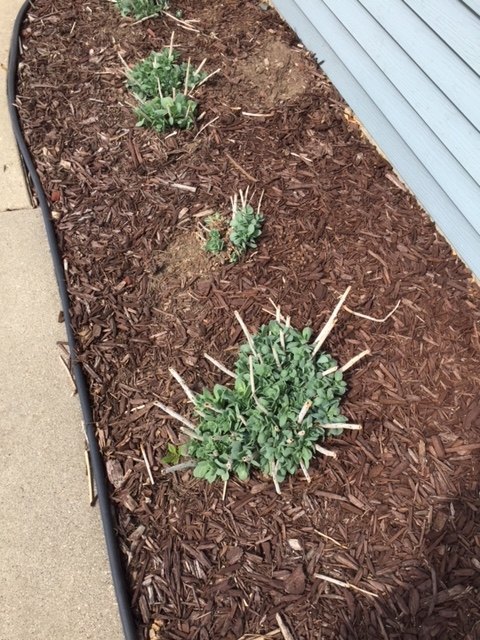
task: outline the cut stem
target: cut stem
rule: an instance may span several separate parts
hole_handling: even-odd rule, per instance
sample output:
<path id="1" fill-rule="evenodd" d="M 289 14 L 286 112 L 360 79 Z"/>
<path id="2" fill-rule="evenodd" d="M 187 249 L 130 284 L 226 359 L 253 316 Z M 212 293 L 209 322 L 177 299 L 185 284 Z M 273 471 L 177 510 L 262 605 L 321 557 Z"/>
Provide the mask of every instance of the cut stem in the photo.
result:
<path id="1" fill-rule="evenodd" d="M 175 33 L 176 32 L 172 31 L 169 48 L 169 58 L 172 58 L 173 52 L 173 46 Z"/>
<path id="2" fill-rule="evenodd" d="M 327 322 L 317 337 L 314 342 L 315 346 L 314 351 L 313 349 L 312 357 L 316 355 L 328 336 L 335 325 L 338 314 L 348 295 L 351 289 L 351 286 L 349 286 L 341 297 Z"/>
<path id="3" fill-rule="evenodd" d="M 372 592 L 361 588 L 351 583 L 342 581 L 335 578 L 330 577 L 323 574 L 314 574 L 314 577 L 336 585 L 358 591 L 367 595 L 373 596 L 374 597 L 378 597 L 378 594 Z"/>
<path id="4" fill-rule="evenodd" d="M 185 78 L 184 90 L 184 94 L 187 95 L 188 93 L 188 86 L 190 74 L 191 58 L 189 57 L 187 62 L 187 66 Z"/>
<path id="5" fill-rule="evenodd" d="M 311 478 L 305 465 L 303 461 L 300 461 L 300 466 L 307 483 L 311 484 Z"/>
<path id="6" fill-rule="evenodd" d="M 279 627 L 282 634 L 284 640 L 294 640 L 294 638 L 286 625 L 281 617 L 279 613 L 277 613 L 276 616 L 276 621 Z"/>
<path id="7" fill-rule="evenodd" d="M 311 400 L 307 400 L 304 404 L 298 416 L 297 420 L 298 424 L 302 424 L 303 421 L 306 416 L 312 405 L 312 401 Z"/>
<path id="8" fill-rule="evenodd" d="M 187 461 L 182 463 L 181 463 L 168 467 L 167 467 L 162 470 L 162 474 L 172 473 L 192 468 L 196 466 L 196 463 L 193 461 Z"/>
<path id="9" fill-rule="evenodd" d="M 253 354 L 256 356 L 258 355 L 255 349 L 253 339 L 248 329 L 243 320 L 237 310 L 234 313 L 235 317 L 240 325 L 241 328 L 246 337 L 248 343 Z"/>
<path id="10" fill-rule="evenodd" d="M 362 426 L 358 424 L 346 423 L 329 423 L 327 424 L 320 424 L 321 428 L 328 429 L 335 429 L 339 428 L 351 430 L 358 430 L 358 431 L 362 429 Z"/>
<path id="11" fill-rule="evenodd" d="M 334 451 L 325 448 L 320 445 L 316 444 L 315 447 L 316 451 L 328 457 L 338 458 L 337 457 L 337 453 Z"/>
<path id="12" fill-rule="evenodd" d="M 270 464 L 271 472 L 272 477 L 275 488 L 277 494 L 281 495 L 281 490 L 278 481 L 276 473 L 277 469 L 277 464 L 276 462 L 272 460 Z"/>
<path id="13" fill-rule="evenodd" d="M 169 368 L 169 372 L 171 376 L 175 379 L 182 388 L 182 389 L 188 398 L 192 403 L 195 403 L 195 395 L 191 389 L 188 386 L 184 380 L 176 370 L 172 368 Z"/>
<path id="14" fill-rule="evenodd" d="M 170 416 L 182 423 L 185 427 L 181 427 L 181 431 L 185 433 L 191 437 L 200 441 L 204 440 L 195 432 L 196 427 L 193 423 L 183 416 L 179 414 L 169 407 L 165 405 L 159 401 L 155 401 L 152 403 Z"/>
<path id="15" fill-rule="evenodd" d="M 236 374 L 234 373 L 218 361 L 209 355 L 205 352 L 204 357 L 224 373 L 229 376 L 235 379 L 236 379 Z"/>
<path id="16" fill-rule="evenodd" d="M 196 87 L 197 88 L 198 88 L 208 81 L 208 80 L 221 71 L 221 68 L 219 68 L 217 69 L 205 77 Z"/>
<path id="17" fill-rule="evenodd" d="M 140 447 L 143 459 L 144 459 L 145 464 L 149 478 L 150 482 L 153 487 L 154 484 L 154 480 L 151 469 L 149 461 L 144 448 L 143 444 L 141 444 Z"/>
<path id="18" fill-rule="evenodd" d="M 361 359 L 367 355 L 371 353 L 370 349 L 367 349 L 353 357 L 345 364 L 341 367 L 340 367 L 339 371 L 344 372 L 350 368 L 354 365 Z"/>

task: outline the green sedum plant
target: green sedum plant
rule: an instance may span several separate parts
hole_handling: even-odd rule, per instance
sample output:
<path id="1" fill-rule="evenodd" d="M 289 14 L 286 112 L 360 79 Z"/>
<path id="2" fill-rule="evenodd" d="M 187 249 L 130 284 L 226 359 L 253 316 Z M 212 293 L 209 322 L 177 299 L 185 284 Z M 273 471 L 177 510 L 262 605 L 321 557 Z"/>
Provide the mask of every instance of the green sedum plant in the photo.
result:
<path id="1" fill-rule="evenodd" d="M 205 72 L 192 70 L 189 63 L 179 63 L 180 53 L 170 48 L 165 48 L 160 52 L 153 52 L 146 58 L 135 65 L 127 75 L 127 84 L 134 95 L 141 100 L 149 100 L 161 96 L 168 96 L 173 95 L 177 92 L 183 93 L 187 90 L 191 90 L 207 76 Z"/>
<path id="2" fill-rule="evenodd" d="M 167 0 L 116 0 L 116 4 L 123 16 L 130 16 L 137 20 L 143 19 L 152 16 L 158 15 L 169 7 Z"/>
<path id="3" fill-rule="evenodd" d="M 252 206 L 245 201 L 247 200 L 242 200 L 240 206 L 236 202 L 233 206 L 233 213 L 230 225 L 231 230 L 229 238 L 233 247 L 233 251 L 230 258 L 232 262 L 237 262 L 242 255 L 246 252 L 248 248 L 256 248 L 257 244 L 257 240 L 261 233 L 262 226 L 264 219 L 259 210 L 255 212 Z"/>
<path id="4" fill-rule="evenodd" d="M 241 346 L 235 369 L 235 382 L 233 388 L 217 385 L 195 397 L 195 411 L 199 418 L 197 432 L 201 439 L 192 439 L 188 445 L 188 453 L 196 462 L 193 475 L 211 482 L 219 479 L 225 481 L 233 474 L 245 481 L 255 467 L 280 484 L 289 474 L 293 476 L 302 466 L 307 470 L 315 451 L 315 446 L 329 435 L 342 434 L 342 423 L 347 421 L 340 413 L 340 401 L 347 387 L 339 370 L 325 376 L 324 372 L 337 366 L 335 360 L 327 353 L 312 354 L 314 347 L 310 340 L 312 332 L 307 328 L 301 332 L 291 327 L 284 326 L 275 320 L 260 328 L 251 341 Z M 331 425 L 326 429 L 322 427 L 322 423 Z M 332 423 L 338 424 L 337 428 L 331 428 Z"/>
<path id="5" fill-rule="evenodd" d="M 190 60 L 186 64 L 179 62 L 179 54 L 173 48 L 173 33 L 170 46 L 159 52 L 152 52 L 149 56 L 127 71 L 127 85 L 140 104 L 134 109 L 138 119 L 137 126 L 152 128 L 158 132 L 163 132 L 170 128 L 186 129 L 192 127 L 195 121 L 197 106 L 197 102 L 189 96 L 189 92 L 208 77 L 202 70 L 205 59 L 197 69 L 191 69 Z"/>
<path id="6" fill-rule="evenodd" d="M 205 244 L 205 250 L 210 253 L 217 255 L 224 251 L 225 247 L 224 232 L 225 223 L 223 217 L 218 213 L 216 213 L 207 218 L 206 222 L 207 232 L 207 236 Z"/>
<path id="7" fill-rule="evenodd" d="M 198 421 L 197 425 L 158 401 L 153 402 L 163 411 L 182 423 L 181 430 L 190 437 L 184 450 L 191 460 L 181 464 L 182 468 L 194 467 L 194 475 L 210 482 L 220 479 L 226 484 L 231 475 L 246 481 L 254 468 L 273 479 L 276 490 L 280 494 L 280 483 L 300 469 L 309 482 L 308 468 L 315 453 L 336 457 L 335 453 L 323 447 L 321 443 L 330 435 L 340 435 L 345 428 L 359 430 L 361 425 L 347 423 L 340 410 L 340 402 L 347 388 L 342 374 L 370 352 L 367 348 L 340 367 L 331 355 L 321 349 L 350 290 L 349 286 L 340 299 L 323 329 L 312 342 L 312 329 L 298 330 L 290 326 L 290 318 L 284 319 L 276 306 L 276 319 L 261 327 L 256 335 L 252 336 L 238 313 L 234 313 L 248 341 L 240 346 L 234 372 L 206 354 L 206 358 L 234 380 L 233 386 L 217 385 L 198 394 L 194 393 L 174 369 L 169 372 L 181 386 L 192 404 Z"/>
<path id="8" fill-rule="evenodd" d="M 175 97 L 167 96 L 154 98 L 140 104 L 135 110 L 138 119 L 137 124 L 138 127 L 147 126 L 161 133 L 172 127 L 176 127 L 180 129 L 186 129 L 192 127 L 195 120 L 195 114 L 197 107 L 197 103 L 183 94 L 179 93 Z"/>
<path id="9" fill-rule="evenodd" d="M 248 201 L 248 187 L 245 193 L 241 191 L 231 199 L 232 207 L 232 216 L 229 223 L 219 214 L 209 217 L 206 222 L 208 231 L 205 251 L 218 254 L 225 250 L 229 252 L 231 262 L 238 262 L 248 249 L 257 247 L 257 240 L 261 234 L 264 218 L 260 211 L 261 197 L 256 212 Z"/>

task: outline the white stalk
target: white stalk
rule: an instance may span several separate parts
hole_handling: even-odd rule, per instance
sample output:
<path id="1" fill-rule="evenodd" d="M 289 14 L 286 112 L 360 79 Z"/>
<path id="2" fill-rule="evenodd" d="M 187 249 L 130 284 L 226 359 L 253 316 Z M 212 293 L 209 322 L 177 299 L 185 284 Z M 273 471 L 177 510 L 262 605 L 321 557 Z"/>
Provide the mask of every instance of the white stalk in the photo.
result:
<path id="1" fill-rule="evenodd" d="M 340 367 L 339 371 L 344 372 L 354 365 L 361 359 L 367 355 L 371 353 L 370 349 L 367 349 L 353 357 L 345 364 L 341 367 Z"/>
<path id="2" fill-rule="evenodd" d="M 336 322 L 336 319 L 340 310 L 346 299 L 351 289 L 351 286 L 349 286 L 341 297 L 330 317 L 325 325 L 317 337 L 314 342 L 315 346 L 314 351 L 313 349 L 312 357 L 315 356 L 323 344 L 333 328 Z"/>
<path id="3" fill-rule="evenodd" d="M 205 352 L 204 357 L 224 373 L 229 376 L 235 379 L 236 379 L 236 374 L 234 373 L 218 361 L 209 355 Z"/>
<path id="4" fill-rule="evenodd" d="M 317 444 L 315 446 L 316 451 L 328 457 L 337 458 L 337 453 L 334 451 L 325 448 Z"/>
<path id="5" fill-rule="evenodd" d="M 176 370 L 172 368 L 169 368 L 169 372 L 172 377 L 177 381 L 188 398 L 192 403 L 195 403 L 195 395 L 191 389 L 188 386 L 184 380 Z"/>
<path id="6" fill-rule="evenodd" d="M 235 317 L 240 325 L 244 334 L 245 334 L 248 343 L 253 354 L 257 357 L 258 355 L 255 349 L 253 339 L 238 311 L 234 312 Z"/>

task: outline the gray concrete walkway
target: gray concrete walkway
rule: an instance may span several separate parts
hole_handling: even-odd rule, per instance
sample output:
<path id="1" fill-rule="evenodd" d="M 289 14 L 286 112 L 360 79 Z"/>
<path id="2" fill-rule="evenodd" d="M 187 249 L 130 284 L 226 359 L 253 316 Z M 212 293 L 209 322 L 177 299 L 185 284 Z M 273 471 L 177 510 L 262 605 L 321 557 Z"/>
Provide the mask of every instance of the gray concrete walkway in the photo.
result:
<path id="1" fill-rule="evenodd" d="M 5 83 L 8 46 L 11 24 L 20 4 L 19 0 L 0 0 L 0 511 L 2 518 L 0 530 L 0 640 L 121 640 L 122 634 L 105 549 L 98 509 L 89 506 L 84 460 L 84 444 L 81 417 L 77 398 L 72 396 L 71 383 L 60 360 L 56 341 L 65 340 L 64 325 L 58 323 L 60 305 L 44 228 L 40 212 L 31 206 L 6 111 Z"/>

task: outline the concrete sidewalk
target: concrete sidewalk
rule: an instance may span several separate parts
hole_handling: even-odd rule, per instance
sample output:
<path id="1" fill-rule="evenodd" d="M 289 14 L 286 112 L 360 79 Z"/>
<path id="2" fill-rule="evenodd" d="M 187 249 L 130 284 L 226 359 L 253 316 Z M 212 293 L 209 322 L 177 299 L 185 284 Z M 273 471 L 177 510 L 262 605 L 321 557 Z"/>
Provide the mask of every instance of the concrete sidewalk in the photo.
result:
<path id="1" fill-rule="evenodd" d="M 60 304 L 41 214 L 31 206 L 7 113 L 5 91 L 7 56 L 11 25 L 21 3 L 17 0 L 0 0 L 0 414 L 0 512 L 2 516 L 0 531 L 0 553 L 2 572 L 0 584 L 0 640 L 101 640 L 119 640 L 123 637 L 108 565 L 98 509 L 89 506 L 85 472 L 83 431 L 78 399 L 72 396 L 71 382 L 60 360 L 56 341 L 65 340 L 64 325 L 58 323 Z"/>

